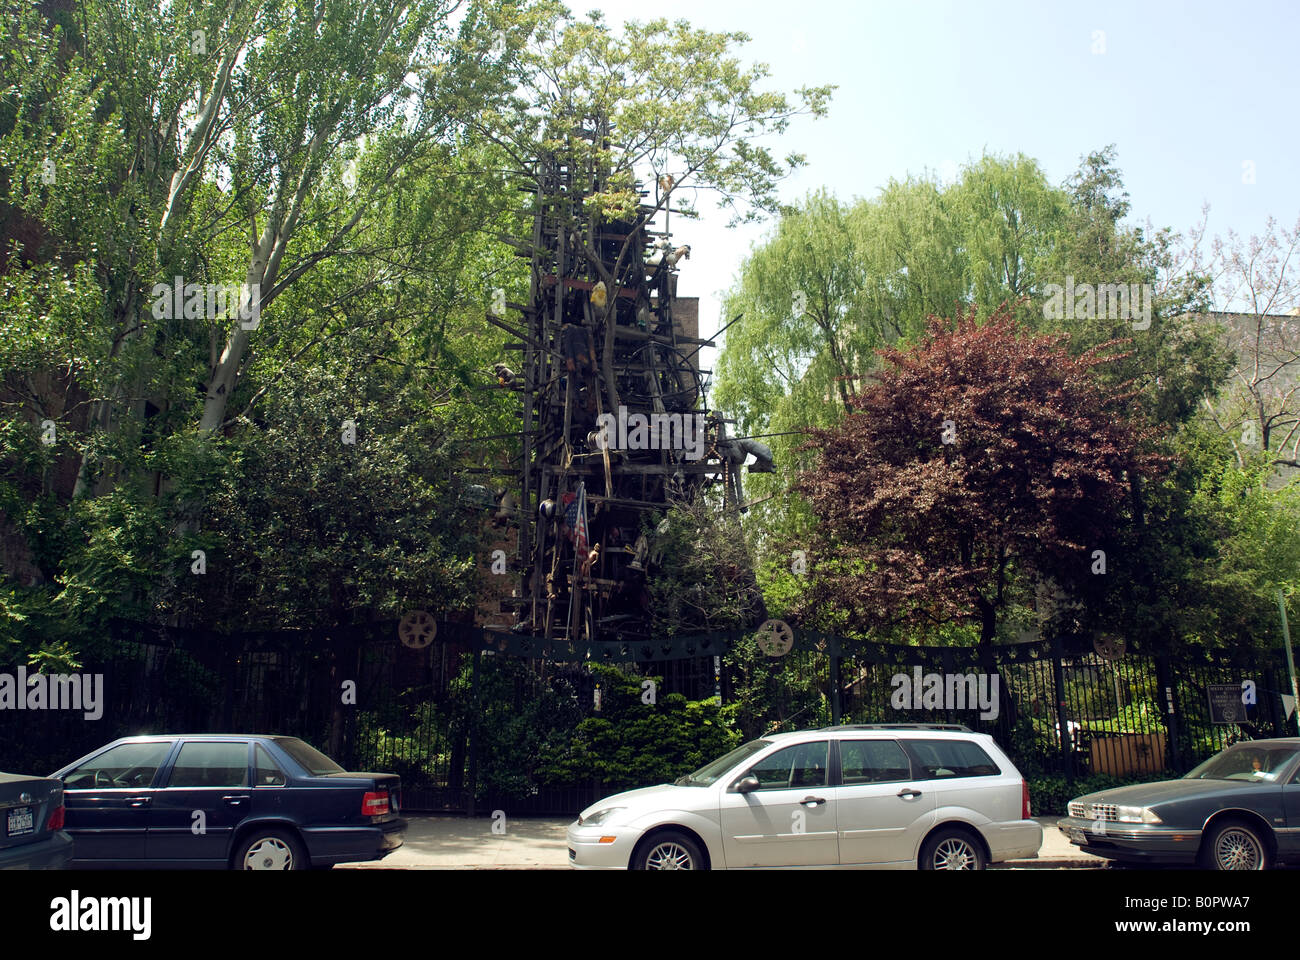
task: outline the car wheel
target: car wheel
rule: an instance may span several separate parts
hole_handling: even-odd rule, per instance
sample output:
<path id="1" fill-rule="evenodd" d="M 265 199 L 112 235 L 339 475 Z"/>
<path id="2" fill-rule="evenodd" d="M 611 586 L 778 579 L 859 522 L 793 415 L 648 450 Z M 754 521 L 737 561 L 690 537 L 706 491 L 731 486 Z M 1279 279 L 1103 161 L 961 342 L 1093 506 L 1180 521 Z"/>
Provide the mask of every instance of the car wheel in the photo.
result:
<path id="1" fill-rule="evenodd" d="M 232 863 L 233 869 L 252 870 L 304 870 L 311 866 L 300 841 L 292 834 L 284 830 L 270 829 L 258 829 L 248 834 L 237 850 Z"/>
<path id="2" fill-rule="evenodd" d="M 1265 870 L 1270 866 L 1270 855 L 1269 846 L 1257 828 L 1238 822 L 1229 821 L 1213 827 L 1203 849 L 1204 865 L 1210 869 L 1219 870 Z"/>
<path id="3" fill-rule="evenodd" d="M 704 859 L 698 845 L 686 835 L 679 832 L 666 832 L 655 835 L 641 847 L 635 859 L 635 869 L 644 870 L 704 870 Z"/>
<path id="4" fill-rule="evenodd" d="M 951 829 L 938 832 L 929 838 L 923 846 L 919 861 L 920 870 L 984 870 L 986 865 L 984 855 L 979 843 L 966 832 L 958 829 Z"/>

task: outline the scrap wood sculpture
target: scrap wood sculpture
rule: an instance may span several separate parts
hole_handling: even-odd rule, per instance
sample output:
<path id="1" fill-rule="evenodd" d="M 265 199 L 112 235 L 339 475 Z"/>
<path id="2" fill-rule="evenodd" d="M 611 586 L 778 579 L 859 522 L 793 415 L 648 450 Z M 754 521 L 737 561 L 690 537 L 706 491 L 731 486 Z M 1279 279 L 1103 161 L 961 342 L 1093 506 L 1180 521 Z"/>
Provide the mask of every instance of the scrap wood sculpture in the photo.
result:
<path id="1" fill-rule="evenodd" d="M 522 362 L 497 370 L 499 381 L 518 390 L 522 399 L 522 467 L 517 479 L 521 586 L 501 607 L 515 614 L 514 632 L 570 641 L 649 639 L 651 619 L 646 579 L 657 555 L 643 534 L 644 518 L 665 511 L 672 500 L 695 497 L 707 486 L 720 485 L 726 507 L 743 509 L 740 470 L 750 450 L 727 438 L 727 419 L 705 408 L 698 349 L 713 342 L 685 336 L 673 317 L 677 272 L 689 257 L 689 246 L 672 247 L 667 234 L 652 230 L 654 214 L 665 207 L 675 181 L 666 175 L 657 181 L 662 193 L 654 207 L 641 202 L 627 220 L 603 220 L 583 202 L 606 187 L 609 170 L 567 155 L 541 154 L 530 166 L 527 190 L 534 196 L 532 242 L 502 238 L 531 263 L 529 304 L 512 306 L 525 316 L 512 348 L 522 352 Z M 573 134 L 609 150 L 609 124 L 597 121 L 594 130 L 576 129 Z"/>

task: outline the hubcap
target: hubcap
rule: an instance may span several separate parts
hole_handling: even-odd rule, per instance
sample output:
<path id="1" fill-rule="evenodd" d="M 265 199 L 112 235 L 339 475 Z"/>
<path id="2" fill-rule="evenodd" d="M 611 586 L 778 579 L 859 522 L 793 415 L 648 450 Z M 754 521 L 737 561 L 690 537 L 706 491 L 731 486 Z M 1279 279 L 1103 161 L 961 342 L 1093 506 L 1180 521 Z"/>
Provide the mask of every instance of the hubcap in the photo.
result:
<path id="1" fill-rule="evenodd" d="M 965 841 L 955 838 L 949 838 L 939 845 L 934 854 L 933 867 L 937 870 L 970 870 L 975 868 L 976 860 L 975 850 Z"/>
<path id="2" fill-rule="evenodd" d="M 660 844 L 653 848 L 646 859 L 646 870 L 664 870 L 693 869 L 693 864 L 689 852 L 679 844 L 672 842 Z"/>
<path id="3" fill-rule="evenodd" d="M 1254 837 L 1245 831 L 1233 829 L 1226 832 L 1220 836 L 1216 848 L 1216 857 L 1220 870 L 1259 870 L 1262 860 L 1262 851 Z"/>
<path id="4" fill-rule="evenodd" d="M 293 858 L 291 849 L 283 841 L 273 837 L 266 837 L 253 844 L 249 849 L 244 860 L 244 868 L 248 870 L 288 870 L 293 868 Z"/>

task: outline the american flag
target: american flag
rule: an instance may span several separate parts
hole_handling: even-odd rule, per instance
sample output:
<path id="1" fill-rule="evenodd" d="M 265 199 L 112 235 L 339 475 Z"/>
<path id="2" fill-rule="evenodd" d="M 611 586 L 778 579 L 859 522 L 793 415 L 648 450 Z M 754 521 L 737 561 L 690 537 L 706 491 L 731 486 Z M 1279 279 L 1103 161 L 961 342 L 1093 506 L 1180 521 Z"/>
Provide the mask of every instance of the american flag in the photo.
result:
<path id="1" fill-rule="evenodd" d="M 588 528 L 585 497 L 585 482 L 580 482 L 576 502 L 576 518 L 573 525 L 575 541 L 575 552 L 580 557 L 585 555 L 590 550 L 589 543 Z"/>

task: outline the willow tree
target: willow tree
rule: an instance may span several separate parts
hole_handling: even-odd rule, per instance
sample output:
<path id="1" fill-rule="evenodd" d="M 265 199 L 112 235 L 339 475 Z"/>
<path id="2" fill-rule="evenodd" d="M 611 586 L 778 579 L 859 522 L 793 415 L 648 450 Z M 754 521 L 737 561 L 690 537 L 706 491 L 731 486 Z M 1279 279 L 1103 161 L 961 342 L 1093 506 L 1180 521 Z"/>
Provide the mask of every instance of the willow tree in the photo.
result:
<path id="1" fill-rule="evenodd" d="M 767 534 L 765 583 L 775 608 L 803 582 L 794 568 L 801 549 L 806 554 L 814 520 L 801 498 L 788 495 L 797 471 L 809 465 L 800 449 L 803 429 L 836 425 L 877 363 L 877 349 L 919 337 L 930 315 L 949 315 L 981 290 L 993 305 L 1016 297 L 1032 272 L 1024 265 L 1038 256 L 1039 237 L 1050 235 L 1065 201 L 1032 162 L 1020 158 L 988 158 L 965 169 L 961 181 L 946 188 L 927 178 L 892 179 L 875 198 L 845 204 L 821 190 L 789 210 L 743 264 L 740 280 L 725 301 L 729 315 L 745 315 L 728 333 L 718 364 L 717 400 L 724 408 L 737 411 L 744 433 L 771 434 L 778 471 L 751 484 L 755 499 L 769 498 L 755 512 Z"/>

